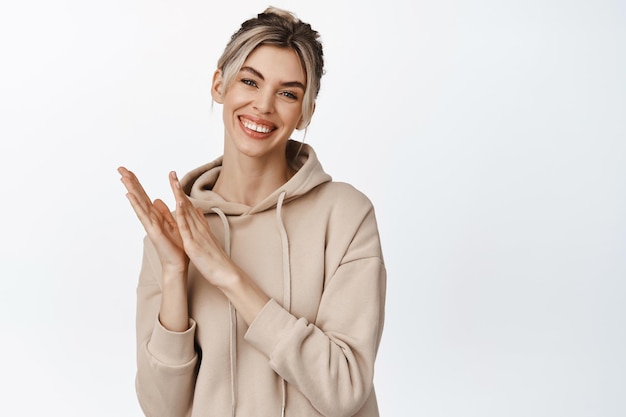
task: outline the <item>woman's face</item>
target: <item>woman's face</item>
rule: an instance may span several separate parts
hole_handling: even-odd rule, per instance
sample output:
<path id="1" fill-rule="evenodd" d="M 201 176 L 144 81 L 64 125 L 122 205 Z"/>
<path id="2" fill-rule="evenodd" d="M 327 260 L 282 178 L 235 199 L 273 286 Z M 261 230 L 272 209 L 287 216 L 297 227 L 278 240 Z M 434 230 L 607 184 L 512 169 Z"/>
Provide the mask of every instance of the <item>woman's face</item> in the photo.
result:
<path id="1" fill-rule="evenodd" d="M 248 56 L 241 69 L 223 95 L 221 72 L 217 71 L 214 77 L 212 92 L 214 100 L 223 105 L 223 119 L 227 146 L 233 145 L 237 151 L 249 157 L 258 158 L 270 162 L 276 158 L 285 158 L 285 147 L 288 139 L 301 120 L 302 114 L 302 102 L 306 86 L 306 76 L 295 50 L 266 45 L 261 45 Z"/>

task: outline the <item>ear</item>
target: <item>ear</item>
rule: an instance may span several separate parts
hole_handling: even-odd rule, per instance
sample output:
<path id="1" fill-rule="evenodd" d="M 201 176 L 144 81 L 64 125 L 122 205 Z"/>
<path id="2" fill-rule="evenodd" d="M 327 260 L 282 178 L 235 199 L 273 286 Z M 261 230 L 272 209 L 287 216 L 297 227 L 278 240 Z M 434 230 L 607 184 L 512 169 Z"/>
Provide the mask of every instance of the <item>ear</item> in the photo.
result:
<path id="1" fill-rule="evenodd" d="M 214 101 L 222 105 L 224 101 L 223 97 L 224 95 L 224 85 L 222 75 L 222 71 L 218 69 L 214 73 L 212 83 L 211 94 Z"/>

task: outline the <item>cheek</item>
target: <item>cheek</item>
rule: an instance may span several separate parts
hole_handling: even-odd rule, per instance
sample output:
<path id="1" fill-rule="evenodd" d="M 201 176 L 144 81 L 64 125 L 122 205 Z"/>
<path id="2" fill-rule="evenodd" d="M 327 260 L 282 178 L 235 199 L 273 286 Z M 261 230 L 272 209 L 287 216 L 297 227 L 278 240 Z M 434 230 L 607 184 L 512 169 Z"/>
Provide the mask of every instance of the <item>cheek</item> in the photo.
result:
<path id="1" fill-rule="evenodd" d="M 225 122 L 229 121 L 234 119 L 237 111 L 244 107 L 245 102 L 241 100 L 231 98 L 229 101 L 228 99 L 224 102 L 223 109 L 223 118 Z"/>
<path id="2" fill-rule="evenodd" d="M 223 123 L 225 128 L 229 129 L 230 127 L 235 125 L 238 121 L 236 117 L 235 118 L 235 113 L 237 109 L 237 105 L 231 101 L 227 101 L 224 102 L 222 110 L 222 117 Z"/>
<path id="3" fill-rule="evenodd" d="M 224 96 L 224 108 L 236 109 L 249 102 L 250 102 L 253 93 L 242 88 L 236 84 L 229 88 Z"/>
<path id="4" fill-rule="evenodd" d="M 290 104 L 284 111 L 285 119 L 290 125 L 297 125 L 302 116 L 302 107 L 297 105 Z"/>

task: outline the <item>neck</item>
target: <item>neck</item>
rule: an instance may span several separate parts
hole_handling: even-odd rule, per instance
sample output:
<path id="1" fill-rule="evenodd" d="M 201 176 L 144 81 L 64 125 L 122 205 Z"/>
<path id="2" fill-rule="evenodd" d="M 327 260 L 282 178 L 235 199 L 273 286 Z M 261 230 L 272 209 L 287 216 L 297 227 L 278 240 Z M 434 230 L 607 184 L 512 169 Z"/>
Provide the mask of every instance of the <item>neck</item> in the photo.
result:
<path id="1" fill-rule="evenodd" d="M 278 158 L 266 158 L 262 160 L 248 157 L 237 152 L 230 153 L 225 150 L 222 169 L 213 189 L 217 193 L 228 201 L 254 206 L 288 181 L 296 173 L 289 165 L 285 156 Z"/>

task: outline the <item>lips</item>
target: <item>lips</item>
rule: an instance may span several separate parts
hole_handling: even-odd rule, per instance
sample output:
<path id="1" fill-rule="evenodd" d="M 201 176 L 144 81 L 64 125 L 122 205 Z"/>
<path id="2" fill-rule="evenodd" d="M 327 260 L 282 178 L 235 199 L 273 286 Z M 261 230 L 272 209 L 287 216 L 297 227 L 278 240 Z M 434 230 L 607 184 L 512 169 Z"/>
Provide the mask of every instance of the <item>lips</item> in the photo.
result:
<path id="1" fill-rule="evenodd" d="M 239 119 L 244 128 L 249 132 L 262 135 L 266 135 L 270 133 L 276 129 L 276 126 L 270 122 L 263 120 L 254 120 L 247 117 L 240 117 Z"/>

